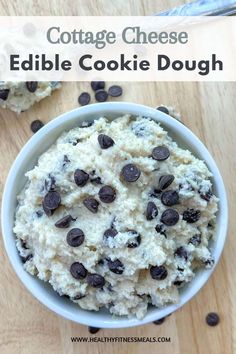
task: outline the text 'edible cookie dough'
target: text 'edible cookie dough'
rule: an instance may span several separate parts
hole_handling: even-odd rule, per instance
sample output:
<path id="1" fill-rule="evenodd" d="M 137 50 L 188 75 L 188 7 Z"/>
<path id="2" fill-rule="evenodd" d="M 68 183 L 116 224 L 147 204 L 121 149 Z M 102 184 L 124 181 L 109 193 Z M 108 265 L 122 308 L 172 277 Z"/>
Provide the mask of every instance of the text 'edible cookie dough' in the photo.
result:
<path id="1" fill-rule="evenodd" d="M 91 124 L 85 124 L 62 134 L 52 147 L 40 157 L 37 166 L 26 174 L 29 181 L 19 196 L 14 229 L 17 247 L 24 263 L 24 268 L 30 273 L 51 284 L 60 295 L 65 295 L 84 309 L 96 311 L 105 306 L 114 315 L 135 315 L 140 319 L 144 317 L 149 303 L 160 308 L 168 303 L 178 302 L 178 288 L 191 281 L 198 268 L 211 267 L 214 262 L 209 249 L 209 240 L 214 236 L 214 226 L 217 209 L 217 199 L 212 192 L 211 174 L 203 161 L 196 158 L 187 150 L 181 149 L 168 135 L 159 124 L 147 118 L 126 115 L 111 122 L 102 117 Z"/>

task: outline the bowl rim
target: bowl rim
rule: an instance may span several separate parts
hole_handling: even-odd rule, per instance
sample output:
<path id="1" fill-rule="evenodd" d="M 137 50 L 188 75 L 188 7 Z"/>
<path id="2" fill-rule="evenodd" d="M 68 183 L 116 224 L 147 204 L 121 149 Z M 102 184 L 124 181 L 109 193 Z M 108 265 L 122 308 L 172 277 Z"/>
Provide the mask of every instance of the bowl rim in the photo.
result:
<path id="1" fill-rule="evenodd" d="M 223 180 L 215 161 L 205 146 L 193 132 L 179 121 L 164 113 L 148 106 L 126 102 L 107 102 L 101 103 L 91 104 L 87 106 L 80 107 L 62 114 L 50 121 L 34 135 L 30 138 L 20 151 L 12 164 L 5 183 L 2 199 L 1 217 L 2 233 L 6 252 L 13 268 L 18 277 L 24 285 L 38 301 L 55 313 L 65 318 L 73 321 L 77 323 L 102 328 L 123 328 L 132 327 L 145 324 L 166 316 L 180 308 L 195 296 L 208 280 L 215 269 L 221 256 L 227 235 L 228 215 L 228 207 L 226 191 Z M 11 255 L 15 242 L 13 232 L 8 225 L 8 211 L 10 207 L 10 202 L 11 190 L 22 161 L 26 159 L 30 152 L 29 147 L 39 144 L 45 133 L 49 134 L 56 128 L 61 126 L 63 133 L 63 127 L 64 123 L 82 116 L 89 113 L 94 114 L 98 111 L 98 118 L 100 111 L 104 111 L 108 115 L 114 113 L 122 115 L 129 114 L 148 116 L 164 125 L 170 125 L 174 132 L 194 146 L 204 154 L 204 160 L 212 173 L 217 184 L 220 202 L 221 206 L 220 211 L 220 218 L 218 236 L 213 247 L 217 247 L 218 255 L 213 268 L 204 271 L 192 288 L 187 289 L 185 296 L 176 304 L 168 305 L 151 313 L 147 313 L 141 321 L 136 318 L 123 318 L 116 317 L 116 321 L 104 321 L 101 315 L 101 319 L 94 318 L 92 321 L 81 314 L 77 315 L 63 308 L 63 306 L 55 305 L 52 300 L 41 294 L 38 291 L 26 275 L 22 265 L 20 268 Z M 9 237 L 13 242 L 8 242 Z M 154 315 L 156 311 L 159 315 Z"/>

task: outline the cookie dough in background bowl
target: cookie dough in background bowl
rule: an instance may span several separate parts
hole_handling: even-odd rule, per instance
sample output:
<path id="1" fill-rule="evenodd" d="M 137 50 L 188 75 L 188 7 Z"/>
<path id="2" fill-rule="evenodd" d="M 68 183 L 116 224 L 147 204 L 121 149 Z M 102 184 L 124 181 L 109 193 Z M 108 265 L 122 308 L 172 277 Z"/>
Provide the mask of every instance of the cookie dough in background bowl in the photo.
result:
<path id="1" fill-rule="evenodd" d="M 18 276 L 31 293 L 41 302 L 56 313 L 66 318 L 82 324 L 103 328 L 115 328 L 130 327 L 147 323 L 162 318 L 175 311 L 192 298 L 206 282 L 212 273 L 220 257 L 226 237 L 228 216 L 226 194 L 222 178 L 213 159 L 205 147 L 195 135 L 191 131 L 176 120 L 158 110 L 137 104 L 116 102 L 118 103 L 103 103 L 86 106 L 64 114 L 50 122 L 29 140 L 16 159 L 10 171 L 5 187 L 2 204 L 2 224 L 4 241 L 6 250 L 13 267 Z M 149 306 L 146 313 L 136 317 L 134 313 L 129 316 L 123 316 L 113 315 L 106 309 L 102 308 L 98 311 L 89 311 L 81 308 L 78 304 L 71 301 L 63 296 L 61 289 L 57 290 L 60 294 L 53 290 L 52 286 L 46 282 L 40 280 L 26 272 L 18 251 L 16 247 L 16 236 L 13 231 L 15 220 L 15 213 L 17 205 L 17 197 L 24 187 L 27 181 L 25 174 L 28 171 L 33 169 L 37 164 L 38 158 L 54 144 L 58 138 L 62 135 L 62 139 L 72 138 L 73 133 L 65 133 L 85 122 L 90 122 L 104 116 L 111 121 L 126 115 L 130 115 L 134 117 L 144 117 L 159 122 L 162 128 L 167 132 L 171 139 L 178 144 L 178 152 L 185 151 L 186 155 L 182 160 L 189 159 L 189 150 L 197 157 L 196 162 L 203 159 L 209 169 L 205 167 L 205 171 L 209 170 L 212 174 L 211 180 L 213 185 L 213 198 L 217 197 L 214 202 L 213 215 L 218 210 L 215 223 L 214 236 L 208 245 L 211 252 L 204 254 L 210 263 L 210 253 L 215 264 L 208 264 L 210 267 L 201 267 L 191 281 L 185 286 L 179 289 L 179 297 L 178 302 L 171 304 L 164 304 L 158 308 L 154 306 Z M 170 223 L 176 214 L 171 216 L 171 220 L 168 218 L 170 215 L 164 214 L 165 210 L 160 203 L 160 198 L 155 200 L 155 196 L 151 196 L 153 202 L 157 204 L 160 210 L 158 217 L 151 212 L 152 220 L 143 219 L 143 223 L 154 223 L 153 218 L 157 217 L 157 222 L 161 217 L 163 222 Z M 115 276 L 122 277 L 121 264 L 119 264 L 118 271 L 114 273 L 115 259 L 104 260 L 109 263 L 104 266 L 109 267 L 112 273 L 109 280 L 113 285 Z M 98 194 L 97 198 L 100 204 L 104 202 L 98 192 L 102 186 L 93 187 L 92 182 L 90 187 L 86 185 L 84 187 L 77 185 L 78 193 L 81 193 L 81 188 L 91 188 L 84 194 Z M 60 276 L 62 282 L 68 283 L 63 277 L 68 278 L 67 274 L 61 267 L 60 262 L 57 262 L 59 275 L 58 279 L 55 271 L 54 280 L 50 282 L 56 289 Z M 167 209 L 174 208 L 180 211 L 181 206 L 175 205 L 169 207 L 177 195 L 173 192 L 171 196 L 166 194 L 162 201 Z M 150 271 L 153 281 L 163 280 L 167 269 L 156 269 L 153 267 Z M 61 250 L 68 253 L 68 265 L 72 262 L 73 258 L 70 252 L 63 248 L 65 245 L 64 239 L 70 229 L 58 229 L 63 239 Z M 158 154 L 162 154 L 163 164 L 167 158 L 166 151 L 153 150 L 153 164 L 157 163 L 157 166 L 162 163 L 159 159 Z M 190 212 L 184 215 L 189 222 L 187 228 L 197 221 L 199 215 Z M 133 169 L 131 172 L 128 166 L 127 170 L 123 169 L 124 184 L 136 183 L 128 180 L 132 177 Z M 81 210 L 87 220 L 92 219 L 94 214 L 84 203 Z M 186 258 L 186 254 L 183 250 L 179 249 L 176 255 L 177 261 L 181 263 Z M 164 259 L 157 261 L 157 265 L 163 261 L 168 263 L 163 254 L 158 255 Z M 169 258 L 168 271 L 174 258 L 172 254 Z M 97 142 L 98 147 L 109 142 L 100 139 L 100 143 Z M 200 194 L 208 192 L 203 184 L 201 188 Z M 131 235 L 128 233 L 126 242 L 130 242 L 129 237 L 135 237 L 138 242 L 136 235 Z M 19 222 L 17 233 L 24 233 Z M 111 155 L 109 159 L 112 159 L 112 149 L 107 149 L 106 152 Z M 204 210 L 205 216 L 209 214 L 206 201 L 206 206 Z M 79 228 L 80 223 L 78 214 L 78 221 L 71 221 L 77 223 L 75 227 Z M 137 183 L 146 184 L 150 183 L 141 179 Z M 150 166 L 140 164 L 147 169 L 143 174 L 147 173 Z M 128 249 L 135 252 L 139 247 L 132 247 Z M 135 157 L 133 162 L 139 165 L 138 157 Z M 115 224 L 119 232 L 123 225 Z M 146 236 L 140 241 L 148 244 Z M 23 206 L 23 214 L 26 213 L 27 206 Z M 71 210 L 72 217 L 77 217 L 73 213 L 78 211 Z M 100 273 L 106 278 L 106 274 L 102 269 Z M 108 178 L 104 172 L 104 176 L 96 176 L 94 177 Z M 72 291 L 73 286 L 68 288 L 65 285 L 65 289 Z M 76 186 L 71 184 L 70 187 L 73 191 Z M 196 238 L 190 247 L 194 248 L 193 243 L 198 241 Z M 89 273 L 89 285 L 93 286 L 90 281 L 91 277 Z M 102 121 L 103 129 L 106 129 L 104 121 Z M 68 205 L 72 202 L 72 210 L 74 202 L 68 200 Z M 141 134 L 143 129 L 136 127 Z M 39 173 L 42 173 L 43 169 L 38 168 Z M 207 247 L 208 240 L 203 240 Z M 146 200 L 144 196 L 145 202 L 143 208 L 146 208 Z M 119 188 L 116 184 L 117 189 L 116 193 L 119 193 Z M 64 140 L 65 148 L 69 148 Z M 208 194 L 205 199 L 212 198 Z M 93 290 L 89 296 L 92 299 Z M 164 243 L 165 236 L 160 235 L 163 239 Z M 86 224 L 84 224 L 83 227 L 86 231 Z M 156 230 L 157 233 L 161 234 L 160 230 Z M 73 295 L 72 292 L 64 295 Z M 194 180 L 193 176 L 187 177 Z M 124 242 L 121 237 L 119 242 Z M 70 248 L 70 242 L 66 245 Z M 84 307 L 88 307 L 85 301 Z M 183 189 L 188 190 L 186 185 Z M 201 166 L 205 165 L 200 161 Z M 146 250 L 151 251 L 147 246 Z M 54 151 L 52 147 L 49 151 Z M 119 155 L 117 149 L 115 153 Z M 164 175 L 164 170 L 160 172 Z M 89 263 L 85 265 L 89 268 Z M 127 275 L 125 269 L 124 276 Z M 133 151 L 134 155 L 138 152 Z M 55 163 L 52 159 L 51 164 Z M 65 189 L 69 186 L 64 185 Z M 64 210 L 61 216 L 64 216 Z M 137 222 L 140 223 L 140 217 Z M 50 244 L 48 252 L 50 253 Z M 148 278 L 150 274 L 144 277 Z M 112 239 L 108 242 L 112 243 Z M 47 158 L 44 158 L 46 163 Z M 34 178 L 37 178 L 36 173 Z M 176 200 L 174 203 L 178 204 Z"/>

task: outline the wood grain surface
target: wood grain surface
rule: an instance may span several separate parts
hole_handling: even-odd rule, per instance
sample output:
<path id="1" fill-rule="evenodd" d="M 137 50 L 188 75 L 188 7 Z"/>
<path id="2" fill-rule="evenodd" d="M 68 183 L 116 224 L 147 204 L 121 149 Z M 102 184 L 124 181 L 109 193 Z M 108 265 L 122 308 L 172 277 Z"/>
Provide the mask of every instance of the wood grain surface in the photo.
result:
<path id="1" fill-rule="evenodd" d="M 229 200 L 230 222 L 227 242 L 220 262 L 211 279 L 195 298 L 181 309 L 167 318 L 161 326 L 151 324 L 130 329 L 113 330 L 103 329 L 96 336 L 160 336 L 172 338 L 170 343 L 126 343 L 122 344 L 112 343 L 71 343 L 71 336 L 89 336 L 87 328 L 63 319 L 48 310 L 31 296 L 16 276 L 7 258 L 1 238 L 0 242 L 0 302 L 1 306 L 0 325 L 0 353 L 13 354 L 37 354 L 41 353 L 58 354 L 89 353 L 93 354 L 104 353 L 140 354 L 146 352 L 152 354 L 156 353 L 193 354 L 229 354 L 236 353 L 236 283 L 235 279 L 236 255 L 236 231 L 235 224 L 236 202 L 236 185 L 235 181 L 236 161 L 235 144 L 236 122 L 235 116 L 236 104 L 236 83 L 137 83 L 122 83 L 124 90 L 122 100 L 146 104 L 155 107 L 160 104 L 172 105 L 181 113 L 183 121 L 206 145 L 216 160 L 223 176 L 227 189 Z M 62 89 L 19 116 L 6 110 L 0 110 L 0 195 L 10 167 L 18 152 L 32 134 L 30 130 L 30 122 L 39 118 L 45 123 L 60 114 L 78 106 L 78 94 L 83 90 L 90 90 L 88 83 L 64 83 Z M 184 1 L 118 0 L 33 0 L 0 0 L 0 15 L 148 15 L 182 3 Z M 208 327 L 205 323 L 205 315 L 210 311 L 217 311 L 222 319 L 216 328 Z"/>

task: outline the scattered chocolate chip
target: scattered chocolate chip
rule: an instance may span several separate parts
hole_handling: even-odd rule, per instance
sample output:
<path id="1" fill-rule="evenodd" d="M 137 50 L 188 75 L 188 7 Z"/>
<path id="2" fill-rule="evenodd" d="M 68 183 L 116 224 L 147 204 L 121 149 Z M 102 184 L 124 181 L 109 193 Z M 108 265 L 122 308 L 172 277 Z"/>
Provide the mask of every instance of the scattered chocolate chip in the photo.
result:
<path id="1" fill-rule="evenodd" d="M 194 189 L 190 183 L 185 181 L 185 183 L 180 183 L 179 186 L 179 190 L 188 191 L 194 191 Z"/>
<path id="2" fill-rule="evenodd" d="M 90 326 L 88 327 L 89 333 L 94 334 L 95 334 L 101 329 L 99 328 Z"/>
<path id="3" fill-rule="evenodd" d="M 38 86 L 38 82 L 36 81 L 29 81 L 31 82 L 26 82 L 26 86 L 29 92 L 32 93 L 33 93 L 37 90 Z"/>
<path id="4" fill-rule="evenodd" d="M 108 96 L 107 90 L 106 92 L 104 89 L 100 89 L 96 91 L 95 94 L 95 98 L 97 102 L 105 102 L 107 100 Z"/>
<path id="5" fill-rule="evenodd" d="M 103 81 L 92 81 L 91 84 L 92 89 L 95 91 L 102 89 L 106 88 L 105 87 L 105 82 Z"/>
<path id="6" fill-rule="evenodd" d="M 190 238 L 188 243 L 191 244 L 195 245 L 193 246 L 198 246 L 201 242 L 201 234 L 196 234 Z"/>
<path id="7" fill-rule="evenodd" d="M 158 325 L 159 325 L 163 324 L 166 318 L 164 316 L 163 318 L 153 321 L 153 324 Z"/>
<path id="8" fill-rule="evenodd" d="M 179 215 L 177 211 L 173 209 L 167 209 L 162 213 L 161 220 L 159 220 L 167 226 L 174 226 L 179 220 Z"/>
<path id="9" fill-rule="evenodd" d="M 178 192 L 177 192 L 173 190 L 169 190 L 162 193 L 161 198 L 162 203 L 166 206 L 171 206 L 175 205 L 179 203 L 179 196 Z"/>
<path id="10" fill-rule="evenodd" d="M 89 178 L 89 174 L 84 171 L 80 169 L 76 169 L 74 173 L 74 180 L 77 186 L 84 187 L 87 182 Z"/>
<path id="11" fill-rule="evenodd" d="M 65 167 L 69 162 L 70 164 L 70 161 L 67 155 L 64 155 L 63 158 L 63 167 Z"/>
<path id="12" fill-rule="evenodd" d="M 164 146 L 157 146 L 159 147 L 155 147 L 152 151 L 152 158 L 158 161 L 163 161 L 167 159 L 170 155 L 170 152 L 168 148 Z"/>
<path id="13" fill-rule="evenodd" d="M 113 261 L 109 260 L 108 263 L 108 267 L 110 271 L 116 274 L 122 274 L 124 270 L 124 266 L 122 262 L 118 259 L 117 259 Z"/>
<path id="14" fill-rule="evenodd" d="M 83 295 L 79 293 L 80 294 L 78 294 L 71 299 L 75 301 L 76 301 L 81 299 L 87 296 L 85 295 Z"/>
<path id="15" fill-rule="evenodd" d="M 114 145 L 115 142 L 114 141 L 112 138 L 104 134 L 100 134 L 99 136 L 98 134 L 98 140 L 99 144 L 102 149 L 107 149 Z"/>
<path id="16" fill-rule="evenodd" d="M 0 89 L 0 99 L 3 99 L 1 100 L 6 101 L 8 97 L 10 90 L 8 89 Z"/>
<path id="17" fill-rule="evenodd" d="M 155 198 L 160 199 L 161 195 L 161 191 L 162 192 L 160 189 L 154 188 L 149 194 L 149 196 Z"/>
<path id="18" fill-rule="evenodd" d="M 112 85 L 114 86 L 109 87 L 108 92 L 109 95 L 113 97 L 117 97 L 122 95 L 123 91 L 121 86 L 117 85 Z"/>
<path id="19" fill-rule="evenodd" d="M 105 281 L 104 277 L 100 275 L 95 273 L 96 274 L 89 274 L 87 277 L 87 281 L 89 285 L 95 288 L 101 288 L 105 285 Z"/>
<path id="20" fill-rule="evenodd" d="M 186 249 L 182 246 L 178 248 L 177 248 L 175 252 L 174 251 L 174 256 L 177 257 L 184 259 L 185 259 L 186 262 L 188 258 L 188 254 Z"/>
<path id="21" fill-rule="evenodd" d="M 96 172 L 94 169 L 90 174 L 90 182 L 96 184 L 102 184 L 102 182 L 101 177 L 97 176 L 95 177 Z"/>
<path id="22" fill-rule="evenodd" d="M 43 206 L 45 206 L 45 208 L 50 210 L 54 210 L 58 208 L 61 202 L 61 198 L 59 193 L 55 191 L 49 191 L 45 196 L 43 202 Z"/>
<path id="23" fill-rule="evenodd" d="M 98 194 L 100 199 L 103 203 L 111 203 L 115 200 L 116 196 L 116 192 L 114 188 L 110 186 L 106 185 L 100 189 Z"/>
<path id="24" fill-rule="evenodd" d="M 58 228 L 68 228 L 70 226 L 70 222 L 74 220 L 71 215 L 67 215 L 63 217 L 56 222 L 55 225 Z"/>
<path id="25" fill-rule="evenodd" d="M 178 266 L 177 269 L 179 272 L 183 272 L 184 270 L 185 269 Z"/>
<path id="26" fill-rule="evenodd" d="M 165 236 L 166 237 L 164 226 L 163 224 L 157 224 L 155 228 L 156 232 L 161 234 Z"/>
<path id="27" fill-rule="evenodd" d="M 129 182 L 133 182 L 137 181 L 140 176 L 141 172 L 139 168 L 136 165 L 132 164 L 126 164 L 122 169 L 121 174 L 125 181 Z"/>
<path id="28" fill-rule="evenodd" d="M 163 190 L 169 187 L 172 183 L 173 182 L 175 177 L 172 175 L 162 175 L 159 179 L 158 189 Z"/>
<path id="29" fill-rule="evenodd" d="M 182 285 L 183 283 L 183 281 L 177 280 L 173 282 L 173 285 L 178 286 Z"/>
<path id="30" fill-rule="evenodd" d="M 202 262 L 205 264 L 206 268 L 212 268 L 215 262 L 213 258 L 212 257 L 207 259 L 206 259 Z"/>
<path id="31" fill-rule="evenodd" d="M 37 209 L 36 214 L 38 218 L 42 217 L 43 213 L 43 211 L 42 210 L 38 210 Z"/>
<path id="32" fill-rule="evenodd" d="M 133 230 L 129 230 L 129 234 L 130 232 L 134 237 L 135 235 L 134 239 L 128 241 L 127 246 L 129 248 L 135 248 L 139 246 L 141 242 L 141 236 L 137 231 Z"/>
<path id="33" fill-rule="evenodd" d="M 70 268 L 70 272 L 73 277 L 78 280 L 86 278 L 87 274 L 87 270 L 86 269 L 83 265 L 83 264 L 78 262 L 74 262 L 71 266 Z"/>
<path id="34" fill-rule="evenodd" d="M 213 195 L 212 191 L 210 190 L 209 189 L 206 193 L 198 192 L 200 193 L 200 197 L 204 200 L 208 202 L 209 202 Z"/>
<path id="35" fill-rule="evenodd" d="M 156 280 L 163 280 L 167 277 L 168 273 L 166 268 L 164 267 L 166 266 L 151 266 L 150 271 L 151 277 Z"/>
<path id="36" fill-rule="evenodd" d="M 147 220 L 151 220 L 155 218 L 158 214 L 158 210 L 156 204 L 153 202 L 148 202 L 146 210 L 146 218 Z"/>
<path id="37" fill-rule="evenodd" d="M 32 256 L 34 255 L 30 254 L 26 256 L 20 256 L 20 257 L 22 261 L 22 263 L 25 263 L 34 257 Z"/>
<path id="38" fill-rule="evenodd" d="M 54 176 L 50 174 L 49 175 L 47 179 L 46 179 L 44 184 L 46 192 L 47 191 L 54 191 L 56 187 L 56 180 Z"/>
<path id="39" fill-rule="evenodd" d="M 109 228 L 111 229 L 107 229 L 104 233 L 103 235 L 104 239 L 113 238 L 118 234 L 117 230 L 113 229 L 115 228 Z"/>
<path id="40" fill-rule="evenodd" d="M 85 92 L 84 92 L 80 94 L 78 98 L 78 101 L 81 106 L 85 106 L 85 105 L 89 104 L 91 98 L 89 93 Z"/>
<path id="41" fill-rule="evenodd" d="M 156 108 L 158 110 L 169 115 L 169 110 L 164 106 L 160 106 Z"/>
<path id="42" fill-rule="evenodd" d="M 100 259 L 97 264 L 103 266 L 104 264 L 104 260 L 102 259 Z"/>
<path id="43" fill-rule="evenodd" d="M 200 218 L 201 214 L 200 210 L 190 209 L 188 209 L 183 212 L 183 220 L 184 220 L 188 223 L 193 223 L 197 222 Z"/>
<path id="44" fill-rule="evenodd" d="M 99 205 L 99 203 L 96 199 L 92 197 L 87 197 L 89 198 L 84 199 L 83 203 L 86 208 L 93 213 L 97 213 Z"/>
<path id="45" fill-rule="evenodd" d="M 32 132 L 35 133 L 39 130 L 44 126 L 43 122 L 40 120 L 35 120 L 32 122 L 31 123 L 30 127 Z"/>
<path id="46" fill-rule="evenodd" d="M 81 229 L 77 228 L 73 228 L 68 232 L 67 237 L 66 239 L 68 244 L 72 247 L 77 247 L 81 245 L 84 241 L 85 237 L 83 231 Z"/>
<path id="47" fill-rule="evenodd" d="M 210 326 L 215 326 L 219 324 L 220 320 L 219 315 L 217 313 L 213 312 L 209 313 L 208 313 L 206 317 L 206 323 Z"/>

